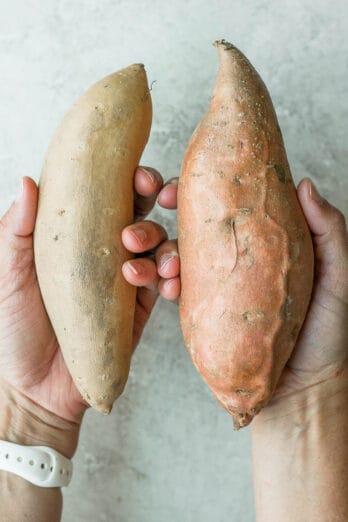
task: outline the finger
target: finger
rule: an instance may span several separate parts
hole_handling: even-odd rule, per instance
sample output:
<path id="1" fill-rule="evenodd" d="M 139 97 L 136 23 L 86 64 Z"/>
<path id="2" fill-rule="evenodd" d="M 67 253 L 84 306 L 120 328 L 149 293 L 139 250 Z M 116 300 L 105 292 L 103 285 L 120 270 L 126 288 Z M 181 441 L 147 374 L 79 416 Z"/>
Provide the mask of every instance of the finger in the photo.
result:
<path id="1" fill-rule="evenodd" d="M 152 209 L 156 201 L 158 195 L 163 185 L 163 179 L 158 171 L 150 167 L 143 167 L 139 166 L 136 170 L 134 176 L 134 189 L 135 193 L 134 200 L 134 207 L 135 221 L 143 219 L 147 216 Z"/>
<path id="2" fill-rule="evenodd" d="M 177 301 L 180 295 L 181 289 L 180 277 L 175 277 L 170 279 L 161 279 L 159 282 L 158 287 L 160 295 L 167 300 L 172 301 Z"/>
<path id="3" fill-rule="evenodd" d="M 127 226 L 122 232 L 122 240 L 124 245 L 130 252 L 137 253 L 143 253 L 156 247 L 169 236 L 163 227 L 157 223 L 149 220 L 150 221 L 143 221 Z"/>
<path id="4" fill-rule="evenodd" d="M 167 209 L 177 209 L 177 195 L 179 178 L 172 178 L 167 182 L 161 190 L 158 196 L 157 200 L 160 206 Z"/>
<path id="5" fill-rule="evenodd" d="M 332 205 L 320 195 L 314 184 L 310 179 L 306 178 L 300 182 L 298 189 L 298 197 L 300 202 L 308 224 L 316 244 L 321 245 L 327 242 L 336 247 L 340 251 L 347 249 L 347 231 L 345 218 L 341 211 Z"/>
<path id="6" fill-rule="evenodd" d="M 314 184 L 310 179 L 303 179 L 299 185 L 298 190 L 298 197 L 308 224 L 313 236 L 313 240 L 317 265 L 317 273 L 326 276 L 330 284 L 332 291 L 336 290 L 337 285 L 347 286 L 348 256 L 348 238 L 345 217 L 338 209 L 331 205 L 328 201 L 321 197 Z"/>
<path id="7" fill-rule="evenodd" d="M 16 199 L 1 220 L 1 231 L 7 234 L 18 237 L 18 238 L 30 236 L 33 232 L 35 225 L 38 201 L 38 189 L 34 180 L 28 177 L 24 177 L 21 181 L 21 187 Z"/>
<path id="8" fill-rule="evenodd" d="M 178 245 L 177 240 L 168 240 L 170 241 L 165 241 L 158 247 L 156 251 L 155 256 L 157 267 L 158 274 L 163 278 L 168 279 L 174 278 L 178 276 L 180 271 L 180 262 L 178 252 Z"/>
<path id="9" fill-rule="evenodd" d="M 134 286 L 141 287 L 146 287 L 149 289 L 153 290 L 157 289 L 159 278 L 157 271 L 156 265 L 154 261 L 148 258 L 138 258 L 127 261 L 123 264 L 122 268 L 122 272 L 124 277 L 128 282 Z"/>
<path id="10" fill-rule="evenodd" d="M 313 234 L 320 237 L 329 235 L 336 230 L 345 237 L 346 225 L 344 216 L 337 208 L 333 206 L 319 194 L 318 190 L 310 179 L 306 178 L 300 182 L 298 189 L 298 196 L 310 229 Z"/>

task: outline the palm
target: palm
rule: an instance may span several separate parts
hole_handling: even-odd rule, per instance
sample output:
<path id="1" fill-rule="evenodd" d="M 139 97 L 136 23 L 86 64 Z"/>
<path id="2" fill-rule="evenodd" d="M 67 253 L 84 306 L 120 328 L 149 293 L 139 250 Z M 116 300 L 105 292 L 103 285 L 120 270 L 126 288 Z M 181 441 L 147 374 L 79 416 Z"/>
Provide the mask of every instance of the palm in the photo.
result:
<path id="1" fill-rule="evenodd" d="M 285 368 L 274 397 L 292 392 L 317 383 L 321 381 L 325 375 L 326 370 L 336 363 L 342 362 L 345 357 L 344 349 L 346 336 L 344 324 L 344 319 L 338 308 L 327 306 L 331 296 L 324 290 L 318 288 L 316 291 L 293 353 Z"/>
<path id="2" fill-rule="evenodd" d="M 81 397 L 72 381 L 61 354 L 56 337 L 43 304 L 36 276 L 32 244 L 32 236 L 26 238 L 27 244 L 26 255 L 22 257 L 1 281 L 0 316 L 0 376 L 9 383 L 30 398 L 47 409 L 64 418 L 77 421 L 85 407 Z"/>
<path id="3" fill-rule="evenodd" d="M 11 271 L 10 281 L 2 280 L 2 297 L 0 305 L 0 377 L 10 383 L 27 396 L 47 409 L 66 419 L 78 420 L 86 405 L 74 384 L 65 364 L 57 339 L 45 309 L 37 281 L 32 246 L 28 245 L 27 265 L 19 267 L 20 272 Z M 139 300 L 137 300 L 134 327 L 134 345 L 138 342 L 148 317 Z"/>
<path id="4" fill-rule="evenodd" d="M 316 373 L 329 364 L 335 363 L 344 357 L 343 349 L 344 343 L 344 318 L 340 309 L 339 302 L 335 303 L 333 297 L 324 289 L 320 287 L 316 289 L 308 314 L 293 355 L 289 362 L 289 366 L 294 370 L 312 371 Z"/>
<path id="5" fill-rule="evenodd" d="M 313 238 L 316 263 L 316 273 L 312 298 L 308 312 L 293 353 L 286 366 L 280 380 L 274 397 L 280 396 L 299 391 L 306 387 L 314 385 L 324 380 L 331 374 L 333 368 L 339 368 L 346 359 L 348 331 L 347 319 L 348 311 L 347 251 L 348 247 L 344 220 L 337 210 L 325 203 L 322 208 L 332 212 L 337 222 L 335 228 L 329 229 L 324 221 L 320 224 L 318 218 L 310 224 L 315 227 L 319 227 L 317 233 Z M 311 218 L 306 207 L 307 217 Z"/>

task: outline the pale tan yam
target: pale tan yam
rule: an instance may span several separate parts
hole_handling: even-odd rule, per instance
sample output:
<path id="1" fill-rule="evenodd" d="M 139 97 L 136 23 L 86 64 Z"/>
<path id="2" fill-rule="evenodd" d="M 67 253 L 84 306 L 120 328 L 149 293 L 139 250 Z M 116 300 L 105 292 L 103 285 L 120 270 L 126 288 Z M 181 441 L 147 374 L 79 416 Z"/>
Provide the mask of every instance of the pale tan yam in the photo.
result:
<path id="1" fill-rule="evenodd" d="M 193 134 L 187 148 L 180 176 L 178 198 L 178 228 L 182 289 L 180 301 L 180 316 L 185 342 L 196 367 L 219 401 L 233 417 L 236 428 L 247 425 L 270 399 L 283 369 L 293 349 L 306 313 L 311 293 L 313 276 L 313 255 L 311 237 L 296 195 L 280 130 L 269 94 L 259 75 L 241 52 L 225 41 L 218 41 L 220 64 L 216 85 L 208 112 Z"/>
<path id="2" fill-rule="evenodd" d="M 133 175 L 149 136 L 152 115 L 151 98 L 143 65 L 135 64 L 106 77 L 94 85 L 83 95 L 66 115 L 56 131 L 49 147 L 40 179 L 39 206 L 34 238 L 36 268 L 44 303 L 56 334 L 67 366 L 80 393 L 90 405 L 103 412 L 109 412 L 115 399 L 121 394 L 127 380 L 132 350 L 132 332 L 136 290 L 124 280 L 121 271 L 122 263 L 132 256 L 123 246 L 121 240 L 121 229 L 133 222 Z"/>

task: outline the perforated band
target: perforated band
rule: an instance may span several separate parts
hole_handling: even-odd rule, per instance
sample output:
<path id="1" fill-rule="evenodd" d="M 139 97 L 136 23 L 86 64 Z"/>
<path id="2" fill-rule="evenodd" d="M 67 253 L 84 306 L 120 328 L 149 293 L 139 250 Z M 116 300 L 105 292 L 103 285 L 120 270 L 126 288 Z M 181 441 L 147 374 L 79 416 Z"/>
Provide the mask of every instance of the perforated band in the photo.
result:
<path id="1" fill-rule="evenodd" d="M 24 446 L 5 441 L 0 441 L 0 470 L 2 470 L 13 473 L 40 487 L 64 487 L 69 485 L 72 475 L 73 465 L 71 461 L 53 449 L 45 446 Z"/>

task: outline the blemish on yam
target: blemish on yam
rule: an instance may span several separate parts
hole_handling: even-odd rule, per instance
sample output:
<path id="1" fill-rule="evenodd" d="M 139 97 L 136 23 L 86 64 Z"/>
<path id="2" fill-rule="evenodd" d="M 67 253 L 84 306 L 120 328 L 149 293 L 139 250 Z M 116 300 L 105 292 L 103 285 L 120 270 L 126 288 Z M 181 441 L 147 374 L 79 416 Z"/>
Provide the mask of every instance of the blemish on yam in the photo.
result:
<path id="1" fill-rule="evenodd" d="M 226 232 L 230 233 L 231 231 L 234 227 L 234 222 L 235 220 L 233 216 L 230 216 L 221 221 L 221 229 Z"/>
<path id="2" fill-rule="evenodd" d="M 110 249 L 106 247 L 103 247 L 99 248 L 97 252 L 99 256 L 109 256 L 111 253 Z"/>
<path id="3" fill-rule="evenodd" d="M 262 320 L 265 316 L 264 312 L 260 311 L 262 310 L 248 310 L 244 312 L 241 314 L 243 319 L 248 323 L 254 323 L 257 321 Z"/>
<path id="4" fill-rule="evenodd" d="M 286 183 L 286 174 L 285 170 L 282 165 L 276 164 L 274 165 L 274 169 L 278 178 L 279 181 L 284 184 Z"/>
<path id="5" fill-rule="evenodd" d="M 287 319 L 288 319 L 292 316 L 291 305 L 291 304 L 293 300 L 291 297 L 292 296 L 287 295 L 284 303 L 281 310 L 282 315 Z"/>
<path id="6" fill-rule="evenodd" d="M 244 215 L 248 215 L 252 213 L 252 209 L 247 207 L 243 207 L 238 209 L 238 212 Z"/>
<path id="7" fill-rule="evenodd" d="M 237 395 L 248 397 L 250 397 L 255 394 L 255 390 L 245 389 L 236 389 L 235 391 Z"/>

